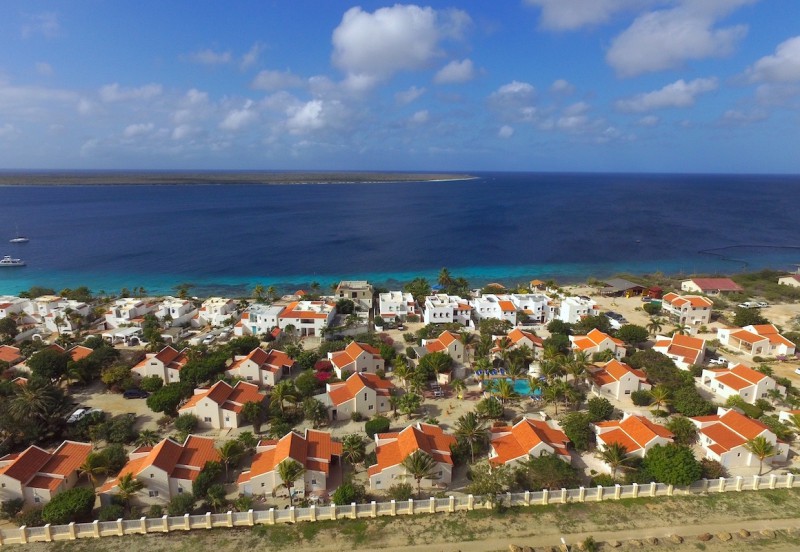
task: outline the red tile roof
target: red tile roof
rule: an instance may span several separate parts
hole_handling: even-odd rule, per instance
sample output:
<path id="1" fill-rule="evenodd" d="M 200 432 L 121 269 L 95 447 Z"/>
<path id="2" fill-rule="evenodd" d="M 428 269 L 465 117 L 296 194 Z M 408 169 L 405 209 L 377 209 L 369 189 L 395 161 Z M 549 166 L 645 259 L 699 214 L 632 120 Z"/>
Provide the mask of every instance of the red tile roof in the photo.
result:
<path id="1" fill-rule="evenodd" d="M 381 378 L 374 374 L 364 373 L 355 373 L 347 378 L 346 382 L 337 385 L 331 389 L 328 393 L 332 403 L 337 406 L 354 398 L 360 391 L 366 387 L 372 389 L 380 396 L 389 396 L 395 387 L 390 381 Z"/>
<path id="2" fill-rule="evenodd" d="M 620 421 L 599 422 L 595 424 L 598 428 L 610 430 L 598 433 L 598 439 L 607 445 L 616 442 L 625 446 L 630 453 L 644 448 L 657 437 L 672 439 L 673 435 L 668 429 L 641 416 L 631 415 Z"/>
<path id="3" fill-rule="evenodd" d="M 369 475 L 373 475 L 388 468 L 402 463 L 406 457 L 419 450 L 423 451 L 433 457 L 436 461 L 452 465 L 450 446 L 456 443 L 455 437 L 447 434 L 438 426 L 420 423 L 407 427 L 398 433 L 377 434 L 377 440 L 381 442 L 377 447 L 377 464 L 370 467 L 368 471 Z"/>
<path id="4" fill-rule="evenodd" d="M 544 421 L 525 418 L 512 427 L 505 426 L 492 428 L 491 445 L 496 456 L 490 459 L 490 463 L 497 465 L 504 464 L 528 455 L 535 447 L 541 443 L 548 445 L 560 456 L 570 456 L 567 447 L 569 440 L 561 430 L 554 428 Z"/>
<path id="5" fill-rule="evenodd" d="M 764 433 L 765 431 L 769 431 L 768 427 L 761 422 L 747 417 L 734 410 L 730 409 L 722 415 L 697 417 L 691 419 L 708 425 L 699 429 L 700 434 L 705 435 L 717 445 L 715 450 L 719 453 L 729 451 Z"/>
<path id="6" fill-rule="evenodd" d="M 690 280 L 703 291 L 743 291 L 743 288 L 737 284 L 732 280 L 728 278 L 693 278 Z"/>
<path id="7" fill-rule="evenodd" d="M 0 361 L 6 362 L 10 364 L 15 364 L 23 359 L 18 348 L 6 345 L 2 345 L 0 348 Z"/>
<path id="8" fill-rule="evenodd" d="M 288 459 L 294 460 L 310 470 L 321 471 L 328 475 L 333 456 L 342 456 L 342 446 L 340 442 L 332 439 L 329 433 L 306 428 L 304 436 L 292 431 L 277 441 L 267 441 L 259 444 L 259 448 L 263 449 L 254 457 L 250 470 L 242 473 L 238 480 L 240 483 L 275 470 L 280 463 Z"/>

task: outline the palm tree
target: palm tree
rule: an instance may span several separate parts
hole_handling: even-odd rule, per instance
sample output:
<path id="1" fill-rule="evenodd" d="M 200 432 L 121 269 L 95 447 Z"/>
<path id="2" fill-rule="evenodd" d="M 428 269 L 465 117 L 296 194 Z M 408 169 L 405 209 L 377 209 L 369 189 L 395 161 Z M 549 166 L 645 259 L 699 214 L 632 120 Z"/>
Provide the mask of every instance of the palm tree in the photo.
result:
<path id="1" fill-rule="evenodd" d="M 659 318 L 653 318 L 647 325 L 646 327 L 650 334 L 654 336 L 661 332 L 663 328 L 662 323 L 663 321 Z"/>
<path id="2" fill-rule="evenodd" d="M 244 448 L 241 442 L 236 440 L 230 440 L 225 442 L 222 446 L 216 449 L 219 455 L 220 461 L 225 466 L 225 477 L 226 483 L 229 479 L 229 465 L 239 460 L 244 453 Z"/>
<path id="3" fill-rule="evenodd" d="M 475 462 L 474 452 L 475 445 L 483 442 L 486 437 L 487 428 L 484 420 L 480 419 L 474 412 L 471 411 L 459 417 L 456 423 L 456 429 L 455 433 L 457 437 L 469 443 L 471 455 L 471 463 Z"/>
<path id="4" fill-rule="evenodd" d="M 763 463 L 764 459 L 776 455 L 776 449 L 773 444 L 768 441 L 764 436 L 759 436 L 744 443 L 745 448 L 752 454 L 758 457 L 760 462 L 758 475 L 762 475 Z"/>
<path id="5" fill-rule="evenodd" d="M 504 366 L 507 364 L 509 352 L 512 345 L 511 340 L 507 337 L 501 337 L 495 342 L 496 346 L 499 351 L 500 358 Z"/>
<path id="6" fill-rule="evenodd" d="M 265 289 L 263 285 L 259 283 L 255 285 L 252 294 L 253 298 L 256 302 L 260 303 L 264 300 Z"/>
<path id="7" fill-rule="evenodd" d="M 676 324 L 676 325 L 674 329 L 674 333 L 677 334 L 687 334 L 689 330 L 689 326 L 685 324 L 681 323 Z"/>
<path id="8" fill-rule="evenodd" d="M 490 370 L 492 365 L 488 358 L 481 357 L 474 363 L 474 367 L 476 371 L 480 371 L 481 373 L 479 377 L 482 381 L 489 370 Z"/>
<path id="9" fill-rule="evenodd" d="M 366 452 L 366 445 L 362 436 L 357 434 L 348 434 L 342 441 L 342 446 L 343 456 L 355 469 L 356 465 L 361 463 L 365 460 Z"/>
<path id="10" fill-rule="evenodd" d="M 63 415 L 67 413 L 68 406 L 61 391 L 52 385 L 29 382 L 28 385 L 15 386 L 14 395 L 8 406 L 8 411 L 16 421 L 24 421 L 28 423 L 32 420 L 37 420 L 43 425 L 48 427 L 63 419 Z"/>
<path id="11" fill-rule="evenodd" d="M 666 406 L 671 402 L 670 398 L 671 394 L 670 390 L 664 385 L 658 385 L 650 390 L 651 401 L 651 405 L 655 405 L 656 409 L 660 411 L 662 405 Z"/>
<path id="12" fill-rule="evenodd" d="M 509 381 L 505 379 L 496 380 L 493 392 L 497 398 L 501 401 L 501 404 L 505 405 L 507 401 L 511 401 L 517 398 L 518 394 L 515 390 L 513 384 Z"/>
<path id="13" fill-rule="evenodd" d="M 785 397 L 778 389 L 771 389 L 767 391 L 767 395 L 774 404 L 784 403 Z"/>
<path id="14" fill-rule="evenodd" d="M 108 474 L 108 464 L 105 455 L 92 452 L 90 452 L 83 464 L 79 468 L 79 475 L 86 477 L 91 484 L 93 488 L 97 488 L 98 476 Z"/>
<path id="15" fill-rule="evenodd" d="M 406 457 L 401 464 L 407 473 L 402 476 L 407 477 L 411 477 L 416 481 L 417 489 L 417 496 L 420 497 L 421 493 L 421 481 L 424 479 L 436 479 L 440 476 L 434 471 L 437 467 L 437 463 L 432 456 L 421 450 L 417 450 Z"/>
<path id="16" fill-rule="evenodd" d="M 291 506 L 293 503 L 293 498 L 292 489 L 294 486 L 296 481 L 304 476 L 306 471 L 305 467 L 297 461 L 287 458 L 277 465 L 278 474 L 282 482 L 281 485 L 286 488 L 289 494 L 290 502 Z"/>
<path id="17" fill-rule="evenodd" d="M 278 404 L 282 414 L 285 413 L 284 402 L 290 402 L 295 403 L 297 399 L 292 381 L 280 381 L 272 390 L 271 395 L 271 399 L 273 402 Z"/>
<path id="18" fill-rule="evenodd" d="M 131 498 L 145 487 L 143 483 L 137 479 L 134 478 L 132 473 L 127 473 L 119 479 L 117 484 L 118 490 L 117 494 L 122 502 L 125 508 L 128 509 Z"/>
<path id="19" fill-rule="evenodd" d="M 794 434 L 800 434 L 800 414 L 797 413 L 789 415 L 788 424 L 791 429 L 796 433 Z"/>
<path id="20" fill-rule="evenodd" d="M 274 300 L 276 291 L 274 286 L 269 286 L 266 290 L 267 301 L 271 304 Z"/>
<path id="21" fill-rule="evenodd" d="M 463 379 L 453 379 L 450 383 L 451 388 L 455 392 L 457 397 L 459 400 L 463 399 L 463 394 L 466 389 L 466 385 Z"/>
<path id="22" fill-rule="evenodd" d="M 477 335 L 467 330 L 462 330 L 459 334 L 460 339 L 464 346 L 465 351 L 464 358 L 464 364 L 468 364 L 469 360 L 469 354 L 470 350 L 474 345 L 477 340 Z"/>
<path id="23" fill-rule="evenodd" d="M 616 473 L 618 469 L 627 467 L 633 459 L 628 456 L 628 451 L 626 447 L 620 443 L 616 442 L 612 442 L 597 451 L 596 457 L 604 462 L 612 468 L 612 478 L 616 479 Z"/>
<path id="24" fill-rule="evenodd" d="M 566 369 L 569 374 L 573 376 L 573 382 L 583 382 L 587 374 L 587 368 L 589 364 L 589 357 L 587 353 L 583 351 L 576 351 L 566 365 Z"/>
<path id="25" fill-rule="evenodd" d="M 448 269 L 443 267 L 440 271 L 438 277 L 438 283 L 444 288 L 448 286 L 452 283 L 452 277 Z"/>
<path id="26" fill-rule="evenodd" d="M 509 361 L 506 369 L 508 377 L 512 379 L 512 382 L 516 382 L 516 381 L 525 377 L 527 371 L 524 365 L 521 360 L 515 357 Z"/>
<path id="27" fill-rule="evenodd" d="M 160 436 L 157 432 L 153 430 L 144 429 L 139 432 L 134 444 L 138 447 L 142 447 L 153 446 L 161 440 Z"/>
<path id="28" fill-rule="evenodd" d="M 404 356 L 397 355 L 393 362 L 393 375 L 402 382 L 401 386 L 407 391 L 408 380 L 412 377 L 413 372 Z"/>
<path id="29" fill-rule="evenodd" d="M 561 375 L 561 365 L 556 361 L 551 359 L 540 361 L 540 375 L 545 378 L 548 384 L 552 384 L 555 379 Z"/>
<path id="30" fill-rule="evenodd" d="M 555 408 L 554 414 L 558 416 L 558 409 L 559 401 L 564 398 L 564 390 L 563 386 L 556 383 L 546 385 L 542 393 L 542 397 L 545 402 L 553 404 Z"/>

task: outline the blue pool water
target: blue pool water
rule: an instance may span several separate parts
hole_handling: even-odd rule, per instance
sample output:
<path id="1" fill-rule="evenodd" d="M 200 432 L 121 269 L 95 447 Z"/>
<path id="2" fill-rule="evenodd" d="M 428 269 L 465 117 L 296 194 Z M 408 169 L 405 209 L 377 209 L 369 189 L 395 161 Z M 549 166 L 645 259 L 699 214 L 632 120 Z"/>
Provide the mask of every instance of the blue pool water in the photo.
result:
<path id="1" fill-rule="evenodd" d="M 530 386 L 530 382 L 526 379 L 520 379 L 513 383 L 514 391 L 518 394 L 525 397 L 532 395 L 537 396 L 541 396 L 541 390 L 537 388 L 532 391 Z M 507 378 L 508 383 L 513 381 L 509 378 Z"/>

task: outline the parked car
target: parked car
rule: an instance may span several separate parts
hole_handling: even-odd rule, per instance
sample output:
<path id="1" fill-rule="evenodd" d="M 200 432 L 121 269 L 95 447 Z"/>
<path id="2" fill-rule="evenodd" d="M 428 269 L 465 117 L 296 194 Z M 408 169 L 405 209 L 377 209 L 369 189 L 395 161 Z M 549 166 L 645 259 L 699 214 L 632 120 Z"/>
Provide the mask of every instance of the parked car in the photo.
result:
<path id="1" fill-rule="evenodd" d="M 724 366 L 728 366 L 729 363 L 728 360 L 722 357 L 718 357 L 718 358 L 711 359 L 709 360 L 709 364 L 719 365 Z"/>
<path id="2" fill-rule="evenodd" d="M 72 413 L 67 419 L 68 424 L 76 423 L 78 421 L 88 413 L 89 409 L 87 408 L 79 408 Z"/>
<path id="3" fill-rule="evenodd" d="M 757 303 L 757 306 L 760 308 L 765 308 L 769 306 L 769 303 L 764 301 L 761 301 Z"/>
<path id="4" fill-rule="evenodd" d="M 216 339 L 214 335 L 210 335 L 203 339 L 202 344 L 205 345 L 209 345 L 213 344 Z"/>
<path id="5" fill-rule="evenodd" d="M 738 306 L 737 307 L 746 309 L 757 308 L 757 303 L 748 301 L 736 305 Z"/>
<path id="6" fill-rule="evenodd" d="M 149 395 L 149 393 L 143 390 L 137 389 L 129 389 L 123 392 L 123 398 L 128 399 L 147 398 Z"/>

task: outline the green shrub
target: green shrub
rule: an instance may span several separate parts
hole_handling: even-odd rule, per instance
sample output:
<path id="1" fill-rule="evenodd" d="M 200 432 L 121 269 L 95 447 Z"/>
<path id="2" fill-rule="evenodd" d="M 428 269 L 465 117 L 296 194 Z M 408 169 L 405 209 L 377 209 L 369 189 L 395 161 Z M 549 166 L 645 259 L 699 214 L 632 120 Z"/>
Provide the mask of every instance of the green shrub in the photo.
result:
<path id="1" fill-rule="evenodd" d="M 163 387 L 164 383 L 163 379 L 157 375 L 153 375 L 144 377 L 140 382 L 139 388 L 150 393 L 154 392 Z"/>
<path id="2" fill-rule="evenodd" d="M 43 526 L 45 523 L 42 516 L 42 509 L 38 508 L 32 508 L 34 509 L 24 510 L 19 514 L 15 520 L 17 524 L 32 527 Z"/>
<path id="3" fill-rule="evenodd" d="M 101 451 L 99 454 L 102 455 L 108 468 L 109 474 L 114 475 L 118 473 L 125 465 L 128 461 L 128 456 L 121 444 L 112 444 Z"/>
<path id="4" fill-rule="evenodd" d="M 190 493 L 183 493 L 175 496 L 167 505 L 167 511 L 170 516 L 181 516 L 187 513 L 191 513 L 193 511 L 195 503 L 195 497 Z"/>
<path id="5" fill-rule="evenodd" d="M 186 413 L 188 414 L 183 414 L 177 417 L 174 423 L 175 429 L 184 434 L 190 434 L 197 426 L 200 420 L 194 414 Z"/>
<path id="6" fill-rule="evenodd" d="M 374 439 L 374 436 L 378 433 L 384 433 L 388 431 L 390 427 L 390 420 L 383 416 L 376 416 L 375 418 L 368 420 L 365 424 L 365 431 L 370 439 Z"/>
<path id="7" fill-rule="evenodd" d="M 406 501 L 414 496 L 414 490 L 411 484 L 407 483 L 399 483 L 391 486 L 388 490 L 387 494 L 389 498 L 398 501 Z"/>
<path id="8" fill-rule="evenodd" d="M 613 477 L 609 474 L 598 474 L 591 479 L 592 486 L 613 487 L 616 482 Z"/>
<path id="9" fill-rule="evenodd" d="M 342 504 L 361 503 L 366 501 L 367 494 L 364 486 L 363 485 L 351 482 L 345 482 L 336 489 L 331 498 L 333 503 L 338 504 Z"/>
<path id="10" fill-rule="evenodd" d="M 588 400 L 587 407 L 592 422 L 597 422 L 610 419 L 614 411 L 614 407 L 606 398 L 598 397 L 593 397 Z"/>
<path id="11" fill-rule="evenodd" d="M 155 504 L 150 506 L 147 512 L 147 518 L 161 518 L 164 514 L 164 508 L 160 505 Z"/>
<path id="12" fill-rule="evenodd" d="M 95 502 L 95 493 L 93 489 L 84 487 L 78 487 L 61 492 L 54 497 L 46 504 L 42 510 L 42 518 L 46 523 L 55 524 L 66 524 L 72 521 L 79 522 L 92 521 L 91 513 Z"/>
<path id="13" fill-rule="evenodd" d="M 100 509 L 98 516 L 99 521 L 114 521 L 124 517 L 125 511 L 122 505 L 115 504 L 111 504 Z"/>
<path id="14" fill-rule="evenodd" d="M 3 501 L 0 507 L 0 517 L 3 519 L 12 519 L 17 516 L 24 506 L 24 499 L 20 498 L 17 498 L 6 501 Z"/>

